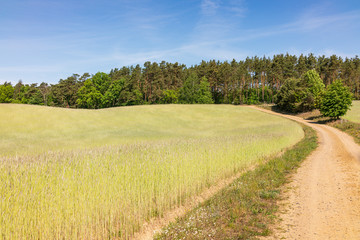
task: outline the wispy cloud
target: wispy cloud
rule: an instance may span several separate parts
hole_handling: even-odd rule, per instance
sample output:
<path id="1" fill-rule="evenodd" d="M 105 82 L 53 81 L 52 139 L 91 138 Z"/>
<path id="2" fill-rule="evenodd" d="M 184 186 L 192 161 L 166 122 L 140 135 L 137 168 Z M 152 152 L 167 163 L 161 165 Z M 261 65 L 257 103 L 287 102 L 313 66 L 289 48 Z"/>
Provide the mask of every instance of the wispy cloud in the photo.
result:
<path id="1" fill-rule="evenodd" d="M 245 5 L 244 1 L 240 0 L 230 0 L 229 3 L 229 4 L 226 8 L 225 6 L 226 10 L 227 10 L 233 13 L 237 16 L 241 17 L 245 17 L 245 16 L 247 9 L 244 5 Z"/>
<path id="2" fill-rule="evenodd" d="M 177 62 L 191 64 L 198 64 L 202 60 L 213 59 L 224 60 L 244 58 L 251 53 L 247 51 L 232 49 L 225 45 L 217 44 L 213 42 L 191 42 L 175 48 L 164 49 L 148 51 L 128 52 L 119 50 L 114 53 L 106 54 L 99 56 L 82 60 L 76 62 L 78 63 L 90 65 L 95 64 L 99 65 L 99 62 L 106 63 L 114 67 L 134 65 L 137 64 L 142 64 L 147 61 L 152 61 L 159 62 L 164 60 L 172 62 Z M 67 63 L 71 65 L 71 62 Z"/>
<path id="3" fill-rule="evenodd" d="M 360 12 L 353 11 L 339 14 L 318 16 L 311 16 L 307 13 L 307 17 L 302 16 L 290 23 L 271 27 L 272 28 L 245 29 L 232 33 L 231 30 L 237 28 L 234 26 L 222 26 L 222 22 L 205 24 L 202 20 L 200 20 L 190 41 L 185 42 L 181 45 L 172 48 L 147 51 L 134 52 L 130 53 L 120 50 L 115 53 L 96 59 L 111 62 L 118 62 L 119 64 L 130 65 L 140 63 L 147 61 L 156 61 L 178 59 L 196 59 L 195 64 L 202 59 L 209 59 L 230 60 L 233 58 L 239 59 L 253 54 L 252 51 L 245 48 L 234 48 L 234 44 L 246 43 L 256 39 L 264 39 L 275 36 L 286 34 L 293 32 L 303 32 L 314 31 L 325 26 L 331 26 L 335 23 L 340 23 L 344 21 L 360 19 Z M 290 48 L 286 51 L 293 54 L 297 54 L 315 52 L 311 49 L 299 50 L 296 48 Z M 331 50 L 322 50 L 315 53 L 324 54 L 329 54 Z M 277 51 L 269 52 L 274 54 L 284 51 L 280 49 Z M 216 9 L 221 9 L 221 5 L 216 5 Z M 223 20 L 220 14 L 219 21 Z"/>
<path id="4" fill-rule="evenodd" d="M 192 36 L 192 42 L 209 41 L 216 41 L 225 38 L 231 37 L 238 28 L 238 27 L 241 22 L 241 20 L 245 15 L 246 10 L 242 5 L 242 1 L 229 1 L 207 0 L 202 0 L 201 5 L 200 17 L 195 25 Z"/>
<path id="5" fill-rule="evenodd" d="M 80 0 L 76 2 L 65 0 L 58 5 L 38 0 L 30 2 L 25 6 L 15 1 L 4 2 L 6 11 L 0 18 L 1 33 L 0 40 L 0 78 L 14 81 L 20 79 L 26 82 L 57 81 L 74 73 L 108 71 L 112 68 L 137 64 L 142 64 L 146 61 L 167 61 L 184 63 L 188 65 L 197 64 L 202 60 L 212 59 L 227 60 L 243 58 L 248 56 L 287 52 L 294 54 L 309 53 L 330 55 L 334 53 L 343 56 L 351 56 L 360 50 L 356 41 L 359 37 L 360 8 L 349 9 L 342 11 L 335 9 L 335 3 L 324 5 L 324 1 L 305 8 L 293 9 L 294 15 L 282 14 L 290 8 L 296 6 L 292 3 L 286 3 L 287 7 L 276 9 L 279 16 L 274 17 L 273 21 L 266 22 L 270 15 L 264 14 L 272 4 L 265 2 L 260 4 L 249 0 L 215 0 L 153 1 L 149 0 L 91 1 Z M 351 37 L 341 38 L 346 35 Z"/>
<path id="6" fill-rule="evenodd" d="M 268 28 L 244 29 L 240 31 L 242 35 L 237 37 L 235 33 L 231 38 L 224 38 L 216 43 L 223 42 L 242 42 L 284 34 L 289 33 L 302 33 L 315 32 L 320 29 L 323 30 L 328 28 L 333 29 L 340 25 L 354 21 L 360 20 L 360 11 L 352 11 L 339 14 L 319 16 L 311 16 L 307 15 L 306 17 L 303 16 L 298 19 L 286 24 L 275 26 Z"/>
<path id="7" fill-rule="evenodd" d="M 351 12 L 339 13 L 341 14 L 325 15 L 316 15 L 318 14 L 310 15 L 306 14 L 293 24 L 294 29 L 297 30 L 310 31 L 325 27 L 334 27 L 334 24 L 349 23 L 351 23 L 351 21 L 355 21 L 359 19 L 360 19 L 360 11 L 349 11 Z M 292 26 L 288 26 L 291 28 Z"/>
<path id="8" fill-rule="evenodd" d="M 216 14 L 217 9 L 219 8 L 220 4 L 219 0 L 202 0 L 201 3 L 201 13 L 207 16 L 211 16 Z"/>
<path id="9" fill-rule="evenodd" d="M 140 54 L 142 59 L 146 59 L 146 56 L 153 56 L 148 59 L 155 59 L 168 58 L 173 55 L 184 56 L 193 56 L 199 59 L 209 59 L 230 60 L 233 58 L 239 59 L 254 54 L 253 51 L 238 47 L 234 47 L 234 44 L 247 43 L 254 40 L 287 35 L 291 35 L 295 33 L 300 34 L 307 34 L 310 32 L 316 32 L 320 29 L 331 28 L 350 21 L 357 21 L 360 17 L 360 11 L 352 11 L 343 13 L 324 15 L 320 15 L 316 14 L 312 15 L 308 13 L 303 15 L 291 22 L 286 24 L 274 26 L 270 28 L 242 29 L 243 30 L 236 29 L 236 26 L 222 26 L 222 17 L 220 16 L 217 23 L 205 23 L 201 21 L 197 24 L 195 37 L 189 42 L 176 49 L 165 51 L 154 52 L 147 54 Z M 286 51 L 290 53 L 298 55 L 302 53 L 307 54 L 311 52 L 320 55 L 324 54 L 329 55 L 336 53 L 340 56 L 352 56 L 354 55 L 329 49 L 317 50 L 310 47 L 300 50 L 295 47 L 289 47 Z M 284 51 L 284 49 L 279 49 L 268 54 L 276 54 Z M 220 10 L 222 5 L 210 5 L 215 8 Z M 230 30 L 237 30 L 233 32 Z M 133 60 L 136 60 L 138 56 Z"/>

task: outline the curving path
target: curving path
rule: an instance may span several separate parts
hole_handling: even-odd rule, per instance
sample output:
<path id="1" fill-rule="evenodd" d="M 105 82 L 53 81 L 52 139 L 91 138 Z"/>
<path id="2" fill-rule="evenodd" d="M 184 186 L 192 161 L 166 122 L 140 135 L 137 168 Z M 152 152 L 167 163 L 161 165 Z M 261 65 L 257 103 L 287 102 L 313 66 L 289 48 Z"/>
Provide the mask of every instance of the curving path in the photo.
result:
<path id="1" fill-rule="evenodd" d="M 316 130 L 319 142 L 319 147 L 305 160 L 291 179 L 291 183 L 286 186 L 288 190 L 285 194 L 285 200 L 281 203 L 280 212 L 281 224 L 274 229 L 274 235 L 266 239 L 312 239 L 316 240 L 331 239 L 360 239 L 360 146 L 355 143 L 352 137 L 334 128 L 324 125 L 316 124 L 298 117 L 285 115 L 255 107 L 251 107 L 261 111 L 285 117 L 307 125 Z"/>

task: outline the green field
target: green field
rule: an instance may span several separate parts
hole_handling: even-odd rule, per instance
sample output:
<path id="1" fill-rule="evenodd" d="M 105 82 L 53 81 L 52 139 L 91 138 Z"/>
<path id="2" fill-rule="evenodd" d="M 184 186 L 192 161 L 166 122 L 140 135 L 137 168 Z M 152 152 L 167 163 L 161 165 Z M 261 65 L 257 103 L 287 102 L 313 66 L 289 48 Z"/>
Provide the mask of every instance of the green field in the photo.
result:
<path id="1" fill-rule="evenodd" d="M 352 104 L 351 108 L 343 118 L 353 122 L 360 123 L 360 102 L 359 100 L 357 101 L 353 101 Z"/>
<path id="2" fill-rule="evenodd" d="M 166 211 L 183 203 L 190 196 L 198 193 L 212 184 L 262 160 L 266 157 L 275 154 L 299 141 L 304 135 L 301 127 L 294 122 L 244 107 L 225 105 L 159 105 L 116 108 L 99 110 L 77 110 L 25 105 L 1 104 L 0 109 L 0 201 L 0 237 L 7 239 L 92 239 L 118 238 L 126 239 L 139 229 L 142 224 L 152 217 L 160 216 Z"/>

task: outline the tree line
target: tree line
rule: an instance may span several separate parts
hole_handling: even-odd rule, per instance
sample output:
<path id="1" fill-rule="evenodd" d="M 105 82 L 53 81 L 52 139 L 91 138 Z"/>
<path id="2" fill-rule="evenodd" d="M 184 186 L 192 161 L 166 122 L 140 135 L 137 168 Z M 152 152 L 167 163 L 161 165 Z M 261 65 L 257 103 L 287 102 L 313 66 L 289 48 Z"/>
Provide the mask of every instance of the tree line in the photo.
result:
<path id="1" fill-rule="evenodd" d="M 275 97 L 275 102 L 277 107 L 288 112 L 304 112 L 319 109 L 322 115 L 334 119 L 339 119 L 339 117 L 345 115 L 352 105 L 353 96 L 348 87 L 344 85 L 341 79 L 337 79 L 330 84 L 325 89 L 325 85 L 317 72 L 315 69 L 309 70 L 299 79 L 288 79 L 281 87 Z"/>
<path id="2" fill-rule="evenodd" d="M 46 105 L 51 106 L 77 108 L 88 108 L 95 109 L 119 106 L 149 104 L 188 103 L 245 104 L 272 103 L 276 100 L 275 96 L 283 85 L 298 81 L 310 70 L 316 70 L 323 84 L 327 86 L 339 79 L 347 86 L 355 99 L 360 99 L 360 60 L 358 56 L 344 59 L 335 55 L 328 57 L 322 56 L 316 57 L 312 54 L 298 56 L 287 54 L 279 54 L 272 57 L 248 57 L 244 60 L 238 61 L 234 60 L 221 62 L 213 60 L 200 62 L 200 64 L 188 67 L 183 64 L 164 62 L 159 63 L 153 62 L 145 62 L 143 66 L 138 65 L 112 69 L 109 73 L 99 72 L 93 75 L 86 73 L 82 75 L 75 74 L 65 79 L 60 79 L 57 84 L 40 83 L 24 84 L 20 81 L 14 85 L 7 82 L 0 86 L 0 103 L 16 103 Z"/>

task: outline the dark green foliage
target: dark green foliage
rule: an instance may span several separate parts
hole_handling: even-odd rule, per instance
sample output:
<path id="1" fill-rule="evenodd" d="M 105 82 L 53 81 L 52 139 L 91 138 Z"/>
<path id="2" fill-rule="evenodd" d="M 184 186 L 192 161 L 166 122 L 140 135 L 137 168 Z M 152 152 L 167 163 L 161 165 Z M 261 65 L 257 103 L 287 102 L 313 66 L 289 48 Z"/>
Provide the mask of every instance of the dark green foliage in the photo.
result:
<path id="1" fill-rule="evenodd" d="M 15 85 L 11 102 L 16 103 L 32 104 L 39 105 L 44 105 L 46 101 L 45 99 L 45 102 L 42 94 L 41 89 L 41 88 L 37 86 L 37 84 L 26 85 L 22 85 L 20 81 L 17 85 Z"/>
<path id="2" fill-rule="evenodd" d="M 325 86 L 322 81 L 318 73 L 314 70 L 309 70 L 299 79 L 292 79 L 286 80 L 277 93 L 275 98 L 275 102 L 280 109 L 291 112 L 301 112 L 308 111 L 319 108 L 321 104 L 321 98 L 323 94 Z"/>
<path id="3" fill-rule="evenodd" d="M 352 96 L 348 88 L 349 87 L 344 86 L 341 80 L 336 80 L 336 81 L 329 85 L 326 90 L 322 99 L 322 103 L 321 106 L 320 111 L 324 116 L 334 118 L 338 118 L 346 114 L 347 110 L 349 110 L 352 103 Z"/>
<path id="4" fill-rule="evenodd" d="M 125 101 L 124 105 L 139 105 L 144 104 L 143 98 L 143 94 L 142 93 L 139 89 L 136 89 L 131 92 L 124 92 L 124 93 L 126 96 L 126 103 Z"/>
<path id="5" fill-rule="evenodd" d="M 13 98 L 12 102 L 17 103 L 23 103 L 22 100 L 24 97 L 24 89 L 25 89 L 24 85 L 21 80 L 14 86 L 14 91 Z"/>
<path id="6" fill-rule="evenodd" d="M 206 77 L 202 77 L 199 85 L 196 97 L 196 103 L 201 104 L 210 104 L 214 103 L 213 98 L 212 100 L 212 95 L 210 91 L 210 85 Z"/>
<path id="7" fill-rule="evenodd" d="M 49 92 L 50 90 L 49 86 L 45 83 L 43 83 L 39 86 L 36 85 L 38 84 L 23 84 L 20 80 L 14 87 L 14 91 L 11 102 L 14 103 L 32 104 L 45 105 L 47 104 L 47 100 L 49 96 Z"/>
<path id="8" fill-rule="evenodd" d="M 206 77 L 201 77 L 203 78 L 199 79 L 196 73 L 191 73 L 189 77 L 185 80 L 183 87 L 180 90 L 179 102 L 185 104 L 209 104 L 213 103 L 212 96 L 210 90 L 210 86 L 208 81 Z"/>
<path id="9" fill-rule="evenodd" d="M 42 104 L 47 105 L 48 105 L 48 100 L 50 95 L 51 87 L 47 84 L 48 83 L 42 82 L 38 88 L 39 93 L 41 94 L 42 100 Z"/>
<path id="10" fill-rule="evenodd" d="M 278 92 L 275 97 L 275 102 L 278 106 L 280 109 L 291 112 L 297 112 L 298 110 L 298 106 L 300 105 L 302 97 L 302 92 L 300 88 L 299 87 L 299 80 L 293 79 L 289 79 L 283 84 Z"/>
<path id="11" fill-rule="evenodd" d="M 109 88 L 106 91 L 102 98 L 102 107 L 108 107 L 121 106 L 122 101 L 124 96 L 121 96 L 123 91 L 124 91 L 125 79 L 121 78 L 122 79 L 116 80 L 110 84 Z"/>
<path id="12" fill-rule="evenodd" d="M 249 105 L 257 104 L 261 101 L 259 101 L 259 97 L 257 93 L 258 91 L 255 89 L 248 89 L 246 92 L 245 102 L 243 102 Z"/>
<path id="13" fill-rule="evenodd" d="M 27 103 L 30 104 L 40 105 L 44 105 L 43 98 L 39 88 L 38 89 L 37 84 L 32 84 L 28 87 L 25 88 L 27 88 L 25 96 L 28 101 Z"/>
<path id="14" fill-rule="evenodd" d="M 59 82 L 59 83 L 51 86 L 51 91 L 50 96 L 52 101 L 51 105 L 65 107 L 76 107 L 77 98 L 79 89 L 83 86 L 84 81 L 90 76 L 90 75 L 86 73 L 81 77 L 79 79 L 79 75 L 75 74 L 68 78 L 64 80 L 62 78 Z"/>
<path id="15" fill-rule="evenodd" d="M 172 103 L 188 103 L 246 104 L 273 103 L 276 98 L 285 103 L 286 109 L 293 111 L 304 111 L 319 108 L 319 91 L 322 87 L 321 81 L 328 85 L 340 77 L 344 79 L 344 84 L 349 87 L 356 100 L 360 98 L 360 61 L 358 57 L 343 60 L 335 55 L 328 57 L 323 56 L 315 57 L 311 54 L 298 57 L 288 54 L 279 54 L 272 57 L 248 57 L 240 62 L 235 60 L 222 62 L 214 60 L 203 61 L 199 64 L 187 68 L 184 64 L 163 62 L 145 62 L 142 68 L 140 65 L 112 69 L 109 74 L 99 72 L 92 76 L 86 73 L 81 76 L 74 74 L 66 79 L 61 79 L 57 84 L 49 85 L 45 83 L 38 84 L 23 84 L 21 81 L 14 86 L 14 93 L 9 102 L 39 104 L 63 107 L 99 108 L 130 105 Z M 284 91 L 275 98 L 281 87 L 287 84 L 290 79 L 299 79 L 300 83 L 295 88 L 296 96 L 288 94 L 295 102 L 290 99 L 285 101 Z M 91 79 L 92 85 L 95 89 L 79 92 L 87 79 Z M 189 77 L 196 75 L 196 88 L 192 90 Z M 294 86 L 287 85 L 283 90 Z M 192 93 L 194 90 L 203 94 Z M 204 76 L 206 80 L 201 82 Z M 78 101 L 79 96 L 83 97 Z"/>
<path id="16" fill-rule="evenodd" d="M 287 180 L 288 174 L 294 172 L 300 164 L 317 146 L 316 132 L 309 127 L 304 126 L 305 138 L 281 156 L 271 159 L 259 166 L 254 170 L 247 172 L 237 179 L 230 185 L 222 190 L 217 194 L 188 213 L 184 217 L 180 218 L 174 223 L 163 229 L 162 234 L 155 236 L 156 239 L 256 239 L 256 236 L 266 236 L 270 234 L 269 224 L 274 223 L 275 214 L 278 209 L 277 201 L 281 192 L 281 187 Z"/>
<path id="17" fill-rule="evenodd" d="M 199 79 L 196 73 L 191 73 L 189 77 L 187 77 L 182 88 L 180 90 L 179 102 L 185 104 L 192 104 L 196 103 L 197 91 L 198 91 Z"/>

